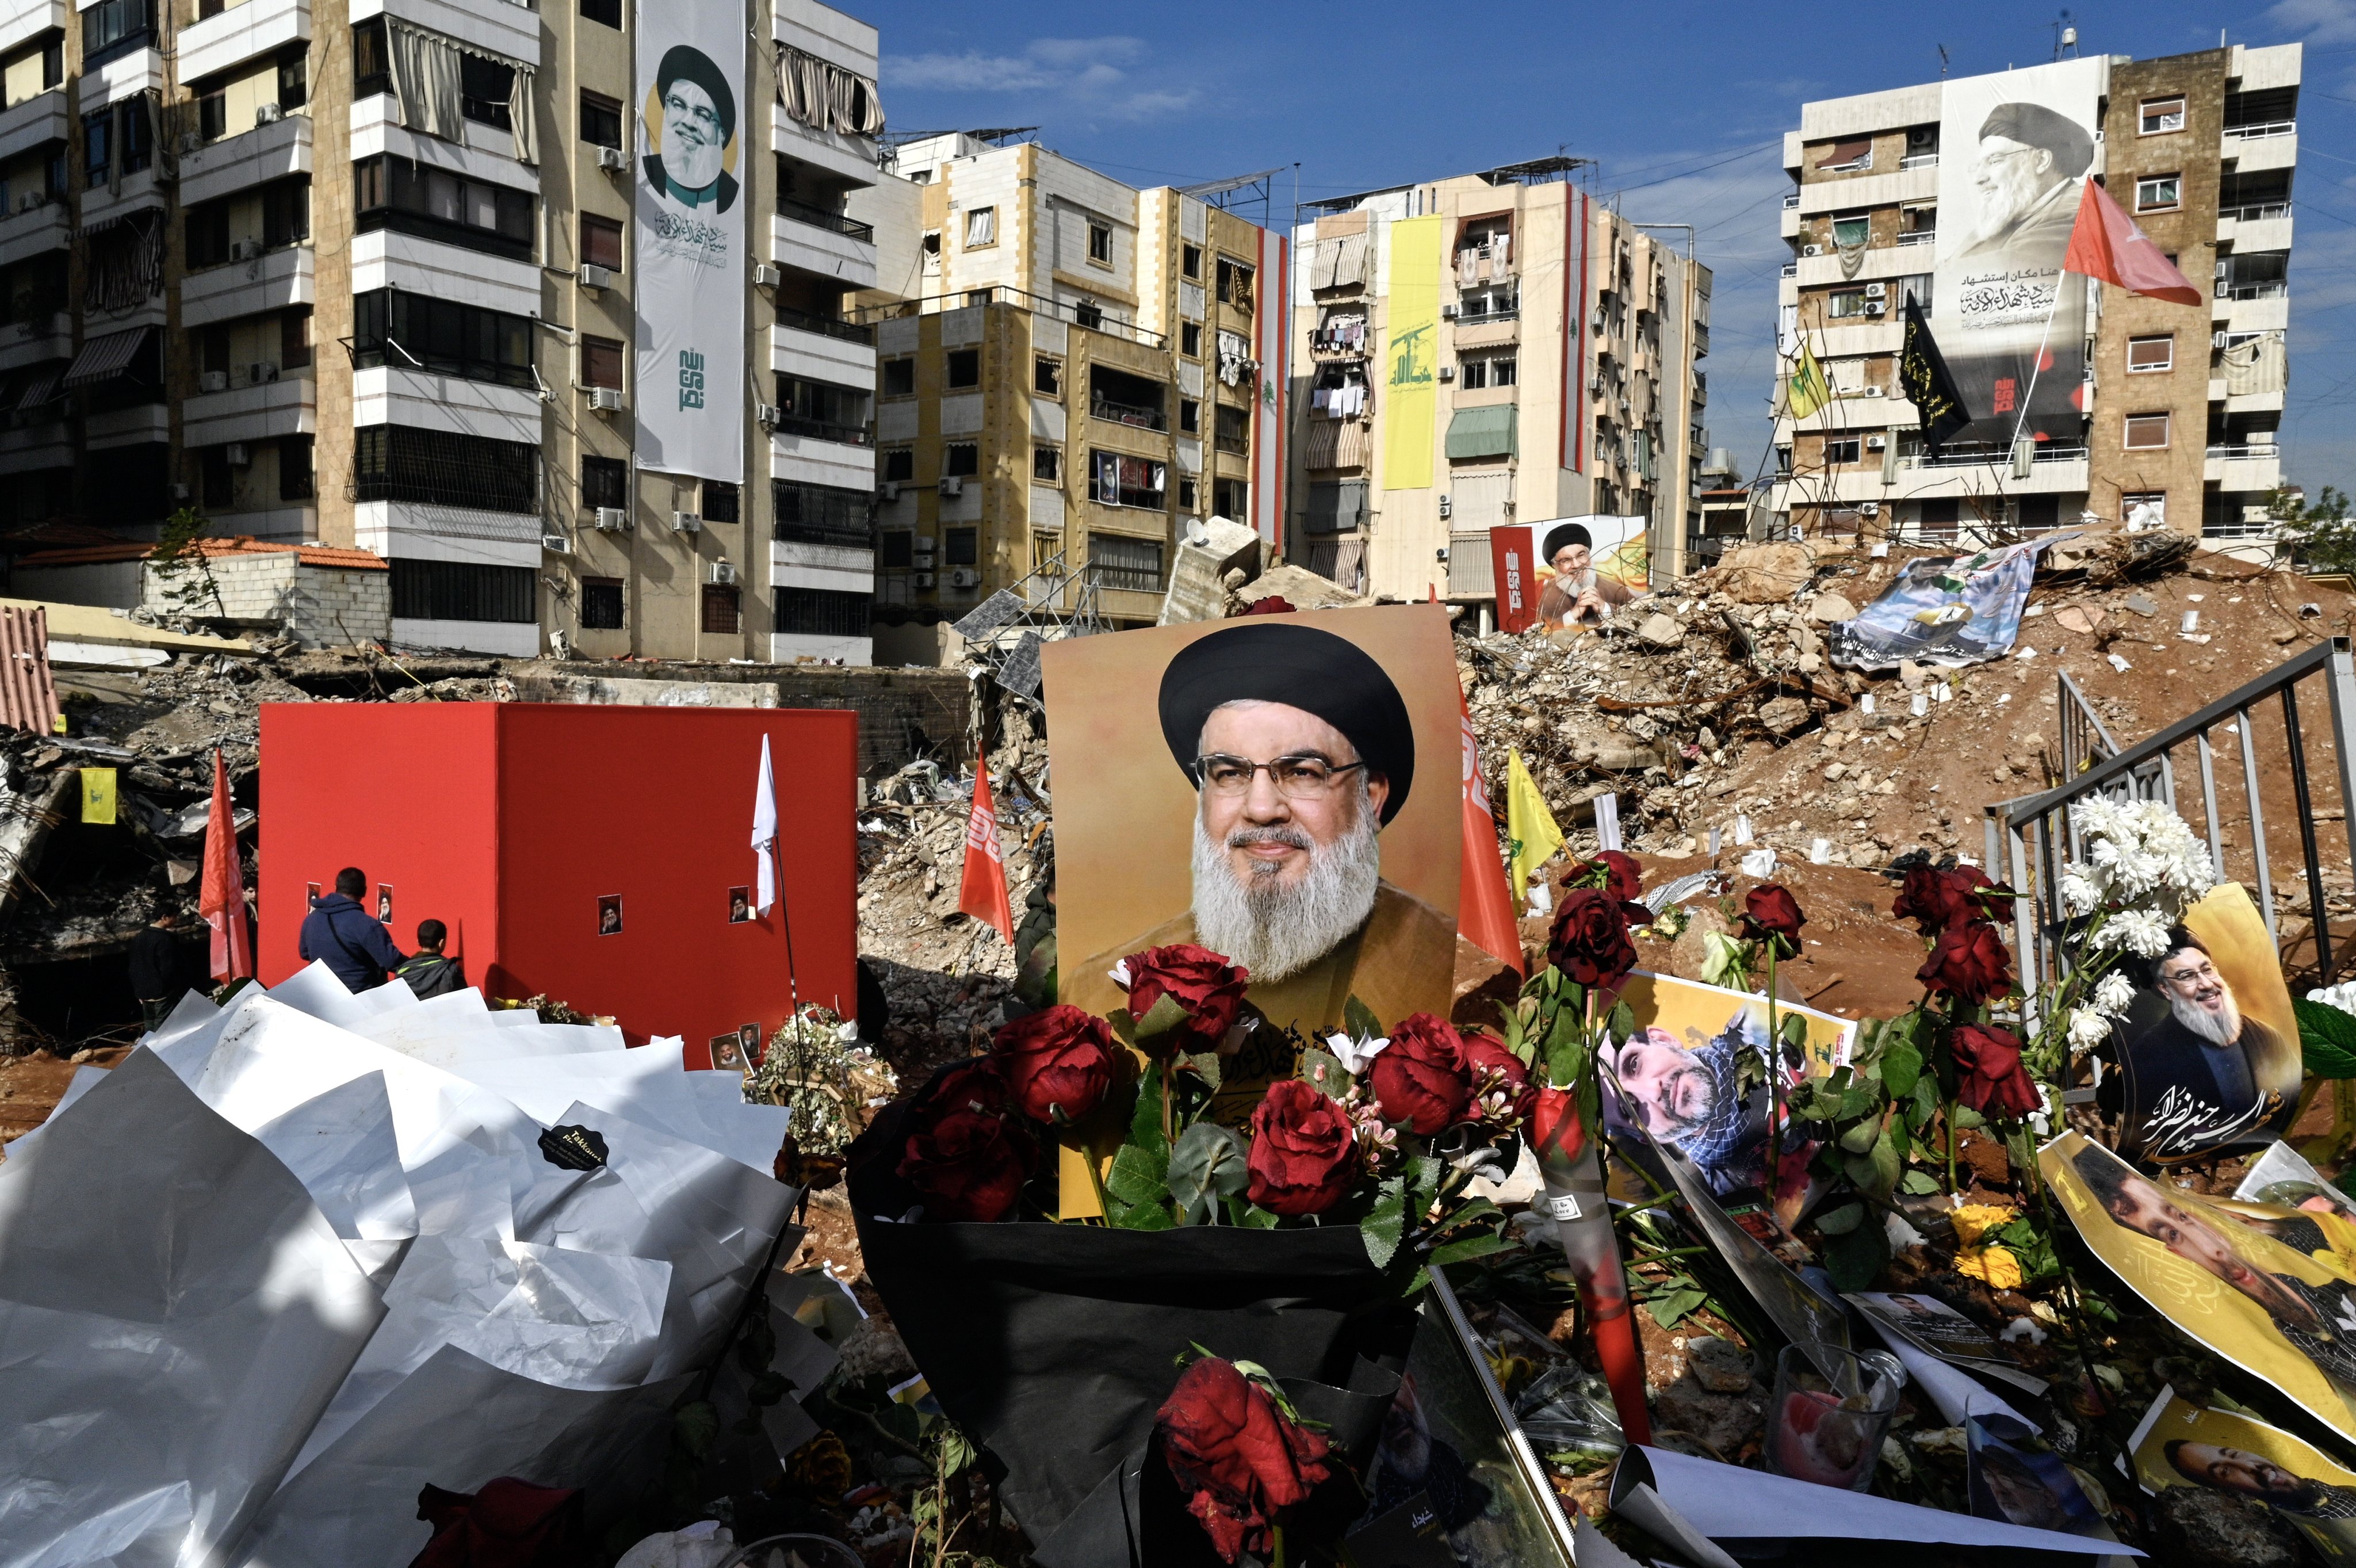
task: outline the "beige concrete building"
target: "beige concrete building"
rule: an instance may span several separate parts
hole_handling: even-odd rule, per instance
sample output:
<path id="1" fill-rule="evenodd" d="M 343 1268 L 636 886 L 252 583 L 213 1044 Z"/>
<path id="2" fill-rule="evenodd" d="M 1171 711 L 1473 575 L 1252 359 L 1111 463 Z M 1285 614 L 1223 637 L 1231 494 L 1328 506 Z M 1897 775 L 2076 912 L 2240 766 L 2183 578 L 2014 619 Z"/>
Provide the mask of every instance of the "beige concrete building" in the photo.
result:
<path id="1" fill-rule="evenodd" d="M 1646 516 L 1655 571 L 1682 572 L 1698 515 L 1711 276 L 1663 231 L 1640 230 L 1570 181 L 1579 161 L 1553 158 L 1309 204 L 1294 237 L 1299 256 L 1290 306 L 1293 358 L 1291 488 L 1284 542 L 1286 555 L 1358 592 L 1396 599 L 1441 598 L 1483 606 L 1494 600 L 1487 529 L 1500 523 L 1597 513 Z M 1433 231 L 1399 225 L 1436 219 L 1440 267 L 1430 420 L 1397 450 L 1430 470 L 1428 484 L 1394 472 L 1395 374 L 1422 379 L 1423 365 L 1398 365 L 1397 235 L 1432 244 Z"/>
<path id="2" fill-rule="evenodd" d="M 637 153 L 634 4 L 608 0 L 539 8 L 491 0 L 0 0 L 0 518 L 18 547 L 147 538 L 176 506 L 203 510 L 217 534 L 366 548 L 391 563 L 390 636 L 396 644 L 527 654 L 558 644 L 588 655 L 866 659 L 873 349 L 838 310 L 844 291 L 874 283 L 873 234 L 842 213 L 847 193 L 876 179 L 875 29 L 812 0 L 766 0 L 747 60 L 738 176 L 751 210 L 744 396 L 745 484 L 700 484 L 639 467 L 632 407 L 633 264 L 629 175 Z M 827 85 L 786 105 L 781 70 Z"/>
<path id="3" fill-rule="evenodd" d="M 2266 497 L 2278 485 L 2301 46 L 2233 47 L 2145 60 L 2115 56 L 2038 68 L 2038 72 L 2086 71 L 2093 159 L 2085 168 L 2202 294 L 2198 306 L 2139 297 L 2110 285 L 2087 286 L 2083 339 L 2051 344 L 2061 359 L 2085 366 L 2074 428 L 2031 442 L 1965 440 L 1926 456 L 1915 409 L 1896 382 L 1903 302 L 1922 301 L 1933 334 L 1952 360 L 1964 313 L 1985 296 L 1951 288 L 1945 268 L 1972 216 L 1941 212 L 1942 180 L 1966 159 L 1988 188 L 1987 160 L 2026 156 L 2009 137 L 1983 142 L 1978 116 L 1942 126 L 1946 94 L 2007 98 L 2010 73 L 1805 103 L 1783 159 L 1798 188 L 1783 199 L 1783 230 L 1794 252 L 1782 271 L 1782 332 L 1787 344 L 1804 330 L 1838 398 L 1827 410 L 1775 427 L 1783 482 L 1772 508 L 1803 531 L 1880 532 L 1929 540 L 1997 536 L 2123 518 L 2226 538 L 2264 533 Z M 2066 276 L 2065 310 L 2084 282 Z"/>
<path id="4" fill-rule="evenodd" d="M 895 175 L 854 197 L 851 210 L 874 222 L 882 277 L 876 296 L 852 314 L 877 334 L 878 659 L 928 661 L 938 655 L 938 625 L 1060 561 L 1059 576 L 1033 583 L 1033 602 L 1071 607 L 1082 584 L 1093 585 L 1098 613 L 1117 625 L 1151 624 L 1159 614 L 1179 529 L 1186 519 L 1221 515 L 1275 532 L 1281 507 L 1283 238 L 1170 188 L 1139 190 L 1032 142 L 955 133 L 900 145 Z"/>

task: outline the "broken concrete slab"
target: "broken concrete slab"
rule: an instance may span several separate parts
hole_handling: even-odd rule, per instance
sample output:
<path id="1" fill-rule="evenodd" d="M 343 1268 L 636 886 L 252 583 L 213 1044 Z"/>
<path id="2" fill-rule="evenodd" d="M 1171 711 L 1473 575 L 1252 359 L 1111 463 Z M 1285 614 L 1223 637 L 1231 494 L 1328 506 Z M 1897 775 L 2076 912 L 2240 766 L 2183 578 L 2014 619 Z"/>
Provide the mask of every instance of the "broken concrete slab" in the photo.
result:
<path id="1" fill-rule="evenodd" d="M 775 708 L 781 705 L 780 687 L 773 682 L 701 682 L 563 675 L 520 676 L 514 682 L 518 701 L 603 705 L 643 705 L 728 708 Z"/>
<path id="2" fill-rule="evenodd" d="M 1791 541 L 1746 545 L 1728 553 L 1711 575 L 1710 585 L 1734 603 L 1754 605 L 1788 603 L 1807 583 L 1814 573 L 1814 561 L 1806 546 Z"/>
<path id="3" fill-rule="evenodd" d="M 1858 612 L 1853 603 L 1844 596 L 1837 593 L 1826 593 L 1816 596 L 1807 607 L 1807 618 L 1820 624 L 1826 624 L 1855 619 Z"/>
<path id="4" fill-rule="evenodd" d="M 1296 565 L 1282 564 L 1269 569 L 1236 591 L 1235 597 L 1246 605 L 1272 596 L 1281 597 L 1300 610 L 1366 607 L 1374 603 L 1373 599 L 1352 595 L 1326 577 Z"/>
<path id="5" fill-rule="evenodd" d="M 1216 516 L 1184 522 L 1158 624 L 1168 625 L 1219 619 L 1226 614 L 1228 574 L 1242 571 L 1246 582 L 1259 575 L 1261 542 L 1255 530 L 1227 519 Z"/>
<path id="6" fill-rule="evenodd" d="M 1635 634 L 1638 639 L 1655 648 L 1665 649 L 1676 648 L 1684 639 L 1684 628 L 1673 616 L 1655 612 L 1636 628 Z"/>

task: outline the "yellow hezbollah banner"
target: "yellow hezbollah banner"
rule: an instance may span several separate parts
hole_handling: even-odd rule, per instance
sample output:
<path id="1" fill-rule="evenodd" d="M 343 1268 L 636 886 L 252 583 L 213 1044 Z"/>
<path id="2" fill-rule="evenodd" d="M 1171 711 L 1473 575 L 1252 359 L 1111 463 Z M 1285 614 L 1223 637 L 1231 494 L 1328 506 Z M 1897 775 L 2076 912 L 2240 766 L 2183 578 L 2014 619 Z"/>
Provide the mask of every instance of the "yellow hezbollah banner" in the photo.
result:
<path id="1" fill-rule="evenodd" d="M 1428 489 L 1431 486 L 1443 219 L 1437 215 L 1395 221 L 1390 228 L 1390 260 L 1384 489 Z"/>
<path id="2" fill-rule="evenodd" d="M 81 789 L 81 822 L 113 825 L 118 820 L 117 799 L 117 770 L 112 768 L 80 768 Z"/>

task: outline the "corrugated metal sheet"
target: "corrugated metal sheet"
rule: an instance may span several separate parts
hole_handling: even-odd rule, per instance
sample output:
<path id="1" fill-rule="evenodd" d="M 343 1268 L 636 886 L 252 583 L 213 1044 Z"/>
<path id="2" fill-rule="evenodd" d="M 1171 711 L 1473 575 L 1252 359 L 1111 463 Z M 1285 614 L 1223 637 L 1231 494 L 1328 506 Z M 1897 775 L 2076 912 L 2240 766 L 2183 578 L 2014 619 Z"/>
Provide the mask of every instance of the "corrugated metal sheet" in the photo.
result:
<path id="1" fill-rule="evenodd" d="M 0 605 L 0 725 L 46 736 L 54 732 L 60 714 L 48 657 L 46 611 L 37 607 L 26 609 Z"/>

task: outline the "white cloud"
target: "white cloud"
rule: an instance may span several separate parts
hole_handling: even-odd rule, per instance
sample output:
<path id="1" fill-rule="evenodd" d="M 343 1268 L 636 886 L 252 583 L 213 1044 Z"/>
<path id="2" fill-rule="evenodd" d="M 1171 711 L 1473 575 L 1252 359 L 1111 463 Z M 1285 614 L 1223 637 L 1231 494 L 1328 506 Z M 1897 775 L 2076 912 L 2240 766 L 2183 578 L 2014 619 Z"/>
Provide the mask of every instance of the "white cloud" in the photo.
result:
<path id="1" fill-rule="evenodd" d="M 2287 33 L 2303 35 L 2306 42 L 2319 44 L 2356 41 L 2356 0 L 2279 0 L 2264 14 L 2265 22 Z"/>
<path id="2" fill-rule="evenodd" d="M 1143 120 L 1176 113 L 1194 103 L 1194 91 L 1137 81 L 1128 69 L 1148 55 L 1143 39 L 1110 35 L 1093 38 L 1035 38 L 1015 55 L 995 55 L 974 51 L 885 57 L 883 81 L 887 90 L 1033 96 L 1108 119 Z"/>

